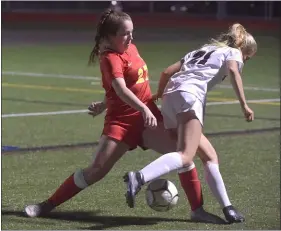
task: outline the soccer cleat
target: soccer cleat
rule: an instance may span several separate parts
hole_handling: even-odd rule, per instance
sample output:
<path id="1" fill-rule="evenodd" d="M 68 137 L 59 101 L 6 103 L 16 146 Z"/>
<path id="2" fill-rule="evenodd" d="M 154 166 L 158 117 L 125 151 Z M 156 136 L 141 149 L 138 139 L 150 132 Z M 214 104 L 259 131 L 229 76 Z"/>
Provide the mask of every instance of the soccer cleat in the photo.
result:
<path id="1" fill-rule="evenodd" d="M 193 211 L 191 211 L 191 220 L 197 222 L 201 222 L 215 224 L 225 224 L 225 221 L 221 218 L 220 217 L 210 213 L 206 211 L 205 211 L 203 207 L 201 207 Z"/>
<path id="2" fill-rule="evenodd" d="M 26 206 L 24 210 L 25 214 L 29 217 L 38 217 L 45 214 L 49 212 L 53 209 L 53 205 L 52 207 L 48 202 L 42 202 L 42 203 L 31 205 Z"/>
<path id="3" fill-rule="evenodd" d="M 126 201 L 128 205 L 130 208 L 134 208 L 135 204 L 135 197 L 140 190 L 142 185 L 143 185 L 143 177 L 141 173 L 139 172 L 131 172 L 133 171 L 126 173 L 123 178 L 124 178 L 124 182 L 126 182 L 127 186 L 127 191 L 125 195 L 126 197 Z"/>
<path id="4" fill-rule="evenodd" d="M 243 215 L 235 208 L 231 205 L 229 206 L 225 206 L 227 207 L 223 208 L 223 212 L 227 221 L 230 223 L 240 223 L 245 221 L 245 219 Z"/>

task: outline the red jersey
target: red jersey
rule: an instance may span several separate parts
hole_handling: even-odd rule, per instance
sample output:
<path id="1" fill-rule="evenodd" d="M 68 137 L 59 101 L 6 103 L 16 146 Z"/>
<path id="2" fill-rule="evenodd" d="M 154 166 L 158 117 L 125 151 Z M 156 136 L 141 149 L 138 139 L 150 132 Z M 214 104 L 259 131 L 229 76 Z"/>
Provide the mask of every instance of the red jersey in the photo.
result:
<path id="1" fill-rule="evenodd" d="M 112 85 L 112 81 L 116 78 L 124 78 L 127 88 L 131 90 L 142 102 L 147 104 L 152 98 L 151 90 L 148 79 L 148 71 L 147 66 L 143 59 L 141 58 L 135 45 L 130 44 L 127 50 L 122 54 L 116 52 L 111 50 L 107 50 L 101 55 L 100 60 L 100 67 L 102 75 L 102 85 L 106 92 L 107 112 L 105 119 L 107 120 L 118 120 L 130 116 L 139 114 L 140 112 L 134 109 L 121 100 L 117 95 Z"/>

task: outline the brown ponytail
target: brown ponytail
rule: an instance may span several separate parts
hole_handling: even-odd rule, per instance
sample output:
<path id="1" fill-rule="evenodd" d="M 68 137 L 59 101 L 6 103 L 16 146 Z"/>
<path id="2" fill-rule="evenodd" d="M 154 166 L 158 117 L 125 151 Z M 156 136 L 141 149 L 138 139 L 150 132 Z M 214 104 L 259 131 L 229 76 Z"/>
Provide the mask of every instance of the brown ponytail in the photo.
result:
<path id="1" fill-rule="evenodd" d="M 99 56 L 101 52 L 100 46 L 103 41 L 108 38 L 109 35 L 116 35 L 120 27 L 122 22 L 125 20 L 131 20 L 130 16 L 127 14 L 123 12 L 115 11 L 111 9 L 107 9 L 102 14 L 97 26 L 95 40 L 95 44 L 93 49 L 91 52 L 89 59 L 88 64 L 91 64 L 95 62 L 95 58 Z"/>
<path id="2" fill-rule="evenodd" d="M 101 29 L 103 26 L 103 25 L 111 13 L 113 13 L 113 11 L 112 9 L 108 9 L 103 13 L 97 26 L 95 40 L 95 45 L 91 53 L 89 58 L 89 62 L 88 63 L 90 64 L 95 62 L 95 57 L 99 56 L 100 52 L 100 45 L 102 38 Z"/>

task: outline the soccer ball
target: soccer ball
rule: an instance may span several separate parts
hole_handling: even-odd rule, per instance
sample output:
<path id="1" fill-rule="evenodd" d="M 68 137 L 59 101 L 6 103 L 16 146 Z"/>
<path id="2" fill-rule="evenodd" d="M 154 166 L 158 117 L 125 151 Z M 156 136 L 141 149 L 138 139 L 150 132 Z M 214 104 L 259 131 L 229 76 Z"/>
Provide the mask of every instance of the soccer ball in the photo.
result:
<path id="1" fill-rule="evenodd" d="M 156 211 L 162 212 L 167 211 L 174 207 L 177 204 L 179 196 L 178 195 L 178 191 L 176 187 L 172 182 L 165 179 L 156 179 L 148 184 L 145 194 L 146 197 L 146 201 L 149 207 Z"/>

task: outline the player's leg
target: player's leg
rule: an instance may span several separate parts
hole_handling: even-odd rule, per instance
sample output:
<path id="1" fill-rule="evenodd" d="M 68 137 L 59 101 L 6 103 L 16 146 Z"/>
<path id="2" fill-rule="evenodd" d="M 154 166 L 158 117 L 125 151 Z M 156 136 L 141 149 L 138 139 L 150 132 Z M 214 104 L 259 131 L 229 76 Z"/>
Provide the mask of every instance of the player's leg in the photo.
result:
<path id="1" fill-rule="evenodd" d="M 135 196 L 139 190 L 139 187 L 143 184 L 159 177 L 170 172 L 193 164 L 193 158 L 196 152 L 200 140 L 201 132 L 201 125 L 196 116 L 193 110 L 190 110 L 196 101 L 197 99 L 194 95 L 190 95 L 186 102 L 181 93 L 182 92 L 177 92 L 164 96 L 162 100 L 162 106 L 161 110 L 164 118 L 165 127 L 170 128 L 178 128 L 179 132 L 183 130 L 181 125 L 178 123 L 187 124 L 184 122 L 188 121 L 187 126 L 187 137 L 189 141 L 188 143 L 187 150 L 180 151 L 181 142 L 178 142 L 178 147 L 177 151 L 170 152 L 160 157 L 145 167 L 141 170 L 137 172 L 130 172 L 126 175 L 125 182 L 127 182 L 127 201 L 130 207 L 134 207 Z M 185 152 L 189 149 L 194 149 L 194 152 L 191 157 L 186 158 L 183 152 Z M 184 110 L 188 110 L 185 112 L 181 116 L 182 112 L 183 106 L 185 106 Z M 187 142 L 183 142 L 184 144 Z"/>
<path id="2" fill-rule="evenodd" d="M 183 188 L 187 198 L 191 207 L 191 220 L 196 221 L 212 223 L 222 223 L 223 221 L 216 216 L 212 214 L 205 211 L 203 207 L 203 196 L 202 192 L 201 183 L 198 177 L 197 169 L 193 163 L 192 165 L 178 170 L 178 174 L 181 184 L 182 188 Z M 146 128 L 143 133 L 143 146 L 150 149 L 162 154 L 176 150 L 177 133 L 177 129 L 173 129 L 165 130 L 163 122 L 159 122 L 157 128 L 152 130 L 153 129 Z"/>
<path id="3" fill-rule="evenodd" d="M 176 142 L 177 144 L 176 136 L 172 136 L 173 130 L 166 130 L 164 126 L 163 122 L 159 122 L 157 128 L 152 130 L 153 129 L 146 128 L 143 133 L 143 146 L 150 149 L 155 151 L 161 154 L 172 152 L 176 150 Z M 197 170 L 193 162 L 191 165 L 181 169 L 178 172 L 179 178 L 186 195 L 191 206 L 191 210 L 194 211 L 199 208 L 203 206 L 203 197 L 202 193 L 200 179 L 199 181 Z M 176 133 L 176 128 L 175 131 Z"/>
<path id="4" fill-rule="evenodd" d="M 95 151 L 95 158 L 93 162 L 86 168 L 82 170 L 80 169 L 76 171 L 65 180 L 55 192 L 52 196 L 51 196 L 45 201 L 41 203 L 34 205 L 30 205 L 25 208 L 26 214 L 31 217 L 36 217 L 49 212 L 56 207 L 75 196 L 77 194 L 84 189 L 102 179 L 110 170 L 113 166 L 122 156 L 130 147 L 124 143 L 111 138 L 107 136 L 103 135 L 100 140 L 99 144 Z"/>
<path id="5" fill-rule="evenodd" d="M 177 130 L 177 126 L 176 121 L 167 121 L 167 117 L 165 122 L 169 124 L 169 127 L 175 127 L 172 129 L 166 130 L 164 125 L 162 113 L 158 108 L 155 103 L 150 105 L 150 109 L 156 117 L 158 121 L 158 125 L 156 129 L 152 129 L 146 128 L 142 133 L 142 138 L 143 146 L 147 148 L 151 149 L 159 153 L 163 154 L 175 151 L 177 143 L 177 137 L 173 135 L 173 130 L 176 134 Z M 193 162 L 190 166 L 186 166 L 186 168 L 181 169 L 178 175 L 182 186 L 185 192 L 191 206 L 192 212 L 203 206 L 203 196 L 201 190 L 201 185 L 200 181 L 198 177 L 197 170 Z"/>
<path id="6" fill-rule="evenodd" d="M 242 214 L 233 207 L 230 202 L 227 193 L 222 177 L 219 170 L 218 157 L 216 152 L 212 145 L 206 137 L 201 133 L 200 141 L 197 152 L 204 165 L 204 169 L 205 177 L 207 183 L 213 194 L 220 204 L 223 209 L 223 212 L 226 218 L 230 222 L 242 222 L 245 220 Z M 189 127 L 183 127 L 182 134 L 179 128 L 179 145 L 178 150 L 180 150 L 188 156 L 189 150 L 185 149 L 190 146 L 186 141 L 188 136 L 189 135 L 184 132 L 188 132 Z M 184 116 L 183 118 L 179 118 L 183 123 L 179 122 L 180 125 L 184 126 L 185 114 L 179 114 Z M 197 115 L 200 119 L 200 113 L 197 112 Z M 190 133 L 194 135 L 194 132 Z M 181 135 L 182 139 L 180 139 Z"/>
<path id="7" fill-rule="evenodd" d="M 229 222 L 243 222 L 245 219 L 243 215 L 236 209 L 232 205 L 229 199 L 223 179 L 219 170 L 218 157 L 216 152 L 214 148 L 207 138 L 203 135 L 202 135 L 199 147 L 197 152 L 204 165 L 204 171 L 205 179 L 212 193 L 222 207 L 224 215 Z"/>
<path id="8" fill-rule="evenodd" d="M 193 111 L 187 111 L 189 112 L 179 113 L 178 116 L 178 136 L 177 151 L 171 152 L 163 155 L 139 171 L 135 172 L 131 172 L 127 173 L 124 177 L 125 182 L 127 182 L 127 202 L 130 207 L 134 207 L 135 197 L 138 192 L 143 184 L 153 180 L 163 175 L 175 170 L 180 169 L 186 166 L 190 166 L 193 162 L 193 158 L 195 155 L 200 141 L 201 131 L 201 125 Z"/>

